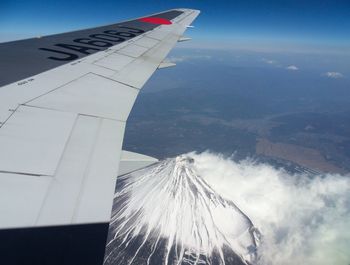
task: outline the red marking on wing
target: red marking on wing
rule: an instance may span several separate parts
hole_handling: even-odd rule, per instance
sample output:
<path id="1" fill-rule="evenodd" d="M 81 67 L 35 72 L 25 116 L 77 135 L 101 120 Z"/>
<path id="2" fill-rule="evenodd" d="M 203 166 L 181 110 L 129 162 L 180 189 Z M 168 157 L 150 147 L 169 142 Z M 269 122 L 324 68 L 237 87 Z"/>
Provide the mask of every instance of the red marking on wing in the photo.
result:
<path id="1" fill-rule="evenodd" d="M 173 23 L 169 20 L 163 18 L 155 17 L 147 17 L 139 19 L 140 21 L 148 23 L 154 24 L 169 25 Z"/>

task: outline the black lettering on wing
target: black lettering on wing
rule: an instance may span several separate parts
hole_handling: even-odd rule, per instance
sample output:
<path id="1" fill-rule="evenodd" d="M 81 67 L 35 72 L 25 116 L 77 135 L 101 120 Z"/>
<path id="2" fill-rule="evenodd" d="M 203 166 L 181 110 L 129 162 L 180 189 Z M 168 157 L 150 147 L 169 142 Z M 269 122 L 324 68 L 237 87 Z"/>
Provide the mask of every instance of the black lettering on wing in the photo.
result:
<path id="1" fill-rule="evenodd" d="M 51 49 L 45 48 L 38 48 L 41 50 L 52 52 L 60 54 L 65 55 L 65 57 L 55 57 L 51 56 L 46 58 L 59 61 L 69 61 L 74 60 L 79 58 L 79 56 L 75 54 L 62 51 L 58 50 Z"/>
<path id="2" fill-rule="evenodd" d="M 92 34 L 88 36 L 91 38 L 102 40 L 116 42 L 120 42 L 125 41 L 125 38 L 119 37 L 114 35 L 106 34 Z"/>
<path id="3" fill-rule="evenodd" d="M 129 32 L 121 32 L 114 30 L 107 30 L 105 31 L 104 32 L 104 33 L 114 35 L 121 37 L 131 38 L 136 36 L 136 34 Z"/>
<path id="4" fill-rule="evenodd" d="M 55 44 L 55 46 L 61 47 L 67 49 L 73 50 L 87 55 L 91 54 L 93 52 L 89 52 L 89 50 L 95 51 L 99 51 L 100 49 L 88 47 L 79 45 L 65 44 L 59 43 L 61 44 Z"/>
<path id="5" fill-rule="evenodd" d="M 112 43 L 101 40 L 92 40 L 88 38 L 81 38 L 77 39 L 72 40 L 77 43 L 85 44 L 98 47 L 109 47 L 113 45 Z"/>
<path id="6" fill-rule="evenodd" d="M 132 38 L 146 31 L 140 29 L 124 26 L 120 26 L 117 28 L 126 29 L 127 31 L 120 32 L 116 30 L 107 30 L 102 33 L 98 34 L 92 34 L 88 36 L 91 38 L 79 38 L 72 40 L 76 43 L 83 44 L 96 47 L 107 48 L 113 46 L 113 42 L 123 42 L 128 38 Z M 87 55 L 91 54 L 95 51 L 100 51 L 100 49 L 96 48 L 78 45 L 59 43 L 54 45 L 55 46 L 70 50 L 81 53 Z M 56 57 L 52 56 L 46 58 L 61 61 L 71 61 L 79 58 L 79 55 L 70 52 L 47 48 L 38 48 L 41 50 L 47 51 L 63 55 L 63 57 Z"/>

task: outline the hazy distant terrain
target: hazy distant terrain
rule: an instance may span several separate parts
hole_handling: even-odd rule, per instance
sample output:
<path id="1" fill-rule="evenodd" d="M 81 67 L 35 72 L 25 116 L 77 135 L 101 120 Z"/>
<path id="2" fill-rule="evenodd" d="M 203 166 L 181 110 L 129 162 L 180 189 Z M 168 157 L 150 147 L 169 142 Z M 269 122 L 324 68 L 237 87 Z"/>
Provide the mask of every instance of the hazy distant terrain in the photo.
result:
<path id="1" fill-rule="evenodd" d="M 302 54 L 274 54 L 228 51 L 178 49 L 169 57 L 179 65 L 169 69 L 160 70 L 147 84 L 138 98 L 129 119 L 124 140 L 124 149 L 142 153 L 160 158 L 170 157 L 187 152 L 210 150 L 230 155 L 234 153 L 237 158 L 256 157 L 284 164 L 290 162 L 316 171 L 344 173 L 350 171 L 350 76 L 348 60 L 340 55 Z"/>

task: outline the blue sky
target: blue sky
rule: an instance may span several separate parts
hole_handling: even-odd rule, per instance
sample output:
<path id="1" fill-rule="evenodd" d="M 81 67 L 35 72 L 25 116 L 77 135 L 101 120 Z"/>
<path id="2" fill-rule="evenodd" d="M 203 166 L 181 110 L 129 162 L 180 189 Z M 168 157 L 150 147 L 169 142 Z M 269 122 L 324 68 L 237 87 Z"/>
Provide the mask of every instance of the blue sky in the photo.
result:
<path id="1" fill-rule="evenodd" d="M 293 48 L 322 46 L 326 49 L 349 51 L 350 41 L 350 1 L 315 1 L 311 0 L 305 1 L 291 0 L 267 1 L 252 1 L 248 0 L 242 1 L 198 0 L 176 1 L 171 0 L 155 1 L 113 1 L 109 0 L 101 1 L 78 0 L 72 1 L 63 0 L 59 1 L 47 0 L 26 1 L 14 0 L 1 0 L 0 5 L 0 40 L 3 41 L 61 32 L 117 22 L 123 20 L 177 7 L 185 7 L 201 9 L 202 13 L 195 23 L 197 29 L 192 31 L 191 35 L 201 42 L 214 43 L 210 45 L 223 45 L 227 43 L 237 43 L 243 46 L 249 45 L 256 47 L 270 46 L 274 49 L 280 46 Z"/>

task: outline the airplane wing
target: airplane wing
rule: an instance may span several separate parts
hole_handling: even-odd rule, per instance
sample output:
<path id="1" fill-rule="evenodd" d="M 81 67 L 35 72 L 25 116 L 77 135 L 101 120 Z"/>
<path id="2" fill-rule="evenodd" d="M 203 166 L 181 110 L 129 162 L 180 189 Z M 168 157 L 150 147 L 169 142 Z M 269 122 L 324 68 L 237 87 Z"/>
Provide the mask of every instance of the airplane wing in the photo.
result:
<path id="1" fill-rule="evenodd" d="M 184 32 L 200 11 L 187 9 L 177 9 L 116 24 L 72 32 L 0 44 L 0 243 L 1 264 L 102 264 L 116 180 L 118 172 L 126 173 L 139 167 L 153 163 L 156 159 L 122 150 L 124 130 L 129 113 L 141 88 L 162 63 L 169 52 L 182 37 Z"/>

